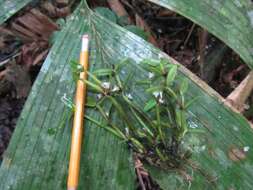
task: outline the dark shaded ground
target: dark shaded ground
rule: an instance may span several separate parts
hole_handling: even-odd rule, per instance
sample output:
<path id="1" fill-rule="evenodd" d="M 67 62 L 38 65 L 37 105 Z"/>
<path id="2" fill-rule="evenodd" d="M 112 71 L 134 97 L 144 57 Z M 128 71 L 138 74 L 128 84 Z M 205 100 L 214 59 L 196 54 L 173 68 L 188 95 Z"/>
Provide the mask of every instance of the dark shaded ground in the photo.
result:
<path id="1" fill-rule="evenodd" d="M 2 155 L 4 151 L 7 147 L 11 136 L 13 131 L 15 128 L 17 120 L 22 110 L 25 100 L 24 98 L 20 99 L 15 99 L 8 96 L 7 96 L 3 98 L 0 98 L 0 141 L 0 155 Z"/>

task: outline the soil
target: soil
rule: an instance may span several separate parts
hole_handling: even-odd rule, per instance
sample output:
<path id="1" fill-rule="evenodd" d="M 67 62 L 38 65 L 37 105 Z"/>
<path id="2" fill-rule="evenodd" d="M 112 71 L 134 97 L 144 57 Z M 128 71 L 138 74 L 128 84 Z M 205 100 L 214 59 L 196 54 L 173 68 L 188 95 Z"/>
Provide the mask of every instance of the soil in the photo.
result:
<path id="1" fill-rule="evenodd" d="M 14 130 L 19 116 L 22 110 L 23 106 L 25 102 L 25 98 L 18 99 L 10 97 L 8 94 L 7 96 L 0 98 L 0 157 L 3 153 L 7 147 L 11 137 L 12 133 Z M 1 157 L 0 158 L 1 159 L 2 159 Z"/>

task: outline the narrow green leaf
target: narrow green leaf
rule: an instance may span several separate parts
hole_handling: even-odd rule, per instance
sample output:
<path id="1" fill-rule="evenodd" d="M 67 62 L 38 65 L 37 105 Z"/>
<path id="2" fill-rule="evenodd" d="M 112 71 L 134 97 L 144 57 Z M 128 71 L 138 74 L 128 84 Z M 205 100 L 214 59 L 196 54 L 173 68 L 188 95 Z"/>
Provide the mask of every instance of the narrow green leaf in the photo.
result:
<path id="1" fill-rule="evenodd" d="M 147 89 L 146 90 L 147 93 L 162 92 L 163 91 L 163 87 L 161 86 L 153 86 Z"/>
<path id="2" fill-rule="evenodd" d="M 96 84 L 101 86 L 102 82 L 93 74 L 87 70 L 84 71 L 87 72 L 88 76 L 92 78 Z"/>
<path id="3" fill-rule="evenodd" d="M 115 65 L 115 72 L 120 72 L 122 68 L 123 69 L 126 65 L 131 63 L 130 60 L 130 58 L 125 58 L 123 59 L 119 62 L 119 63 Z"/>
<path id="4" fill-rule="evenodd" d="M 99 111 L 103 118 L 107 121 L 109 118 L 109 114 L 108 116 L 100 105 L 96 105 L 97 110 Z"/>
<path id="5" fill-rule="evenodd" d="M 144 111 L 137 106 L 139 105 L 137 105 L 133 102 L 132 102 L 125 96 L 123 96 L 123 97 L 127 104 L 129 104 L 132 108 L 133 109 L 141 116 L 143 120 L 145 120 L 146 123 L 154 129 L 155 129 L 155 127 L 150 119 L 149 119 Z"/>
<path id="6" fill-rule="evenodd" d="M 150 128 L 146 125 L 144 121 L 140 118 L 134 109 L 131 109 L 135 117 L 141 125 L 147 132 L 151 137 L 154 137 L 154 135 Z"/>
<path id="7" fill-rule="evenodd" d="M 125 135 L 120 132 L 122 131 L 117 130 L 114 128 L 104 125 L 96 120 L 89 116 L 85 115 L 85 118 L 92 122 L 97 126 L 106 130 L 111 133 L 117 137 L 121 139 L 126 140 L 125 136 L 123 136 Z"/>
<path id="8" fill-rule="evenodd" d="M 199 99 L 198 95 L 197 97 L 195 97 L 190 100 L 185 104 L 184 109 L 188 109 L 191 105 Z"/>
<path id="9" fill-rule="evenodd" d="M 155 148 L 155 149 L 159 157 L 162 161 L 166 161 L 166 157 L 162 154 L 158 147 Z"/>
<path id="10" fill-rule="evenodd" d="M 113 72 L 113 70 L 111 69 L 98 69 L 94 71 L 93 74 L 93 75 L 98 76 L 108 76 L 112 74 Z"/>
<path id="11" fill-rule="evenodd" d="M 136 84 L 141 85 L 150 85 L 151 83 L 151 81 L 149 80 L 140 80 L 136 81 Z"/>
<path id="12" fill-rule="evenodd" d="M 86 106 L 91 107 L 95 107 L 96 105 L 97 100 L 93 97 L 92 96 L 88 96 L 86 99 Z"/>
<path id="13" fill-rule="evenodd" d="M 181 137 L 180 138 L 182 139 L 184 137 L 188 130 L 188 125 L 186 120 L 186 116 L 184 111 L 181 111 Z"/>
<path id="14" fill-rule="evenodd" d="M 99 86 L 87 80 L 83 79 L 81 80 L 84 82 L 90 87 L 98 93 L 102 93 L 103 94 L 104 93 L 103 89 Z"/>
<path id="15" fill-rule="evenodd" d="M 185 93 L 188 89 L 188 85 L 189 87 L 188 82 L 186 79 L 183 79 L 183 80 L 180 85 L 180 91 L 182 94 L 186 94 Z"/>
<path id="16" fill-rule="evenodd" d="M 157 103 L 155 99 L 153 98 L 149 100 L 146 104 L 144 108 L 144 111 L 147 112 L 154 108 L 155 107 Z"/>
<path id="17" fill-rule="evenodd" d="M 79 62 L 72 60 L 70 62 L 70 66 L 72 74 L 72 77 L 74 81 L 77 81 L 79 79 L 81 71 L 82 73 L 83 71 L 83 67 L 80 63 L 79 65 Z"/>
<path id="18" fill-rule="evenodd" d="M 116 100 L 116 99 L 111 96 L 106 97 L 110 100 L 119 113 L 119 114 L 121 117 L 126 123 L 129 129 L 131 129 L 132 131 L 136 131 L 135 130 L 129 120 L 129 119 L 126 114 L 123 108 Z"/>
<path id="19" fill-rule="evenodd" d="M 166 146 L 165 137 L 164 138 L 165 134 L 164 136 L 163 131 L 161 127 L 161 123 L 160 112 L 159 104 L 156 104 L 156 111 L 157 125 L 158 130 L 160 138 L 165 146 Z"/>
<path id="20" fill-rule="evenodd" d="M 176 94 L 171 88 L 167 87 L 166 86 L 165 91 L 167 94 L 175 99 L 177 99 L 177 95 Z"/>
<path id="21" fill-rule="evenodd" d="M 159 66 L 160 64 L 160 60 L 154 59 L 143 59 L 140 63 L 140 65 L 149 65 L 155 67 Z"/>
<path id="22" fill-rule="evenodd" d="M 167 86 L 171 85 L 171 84 L 174 80 L 177 74 L 177 65 L 173 65 L 169 70 L 167 75 L 166 84 Z"/>
<path id="23" fill-rule="evenodd" d="M 61 97 L 61 101 L 69 108 L 74 112 L 75 110 L 75 105 L 72 100 L 72 98 L 67 97 L 65 93 L 64 96 Z"/>
<path id="24" fill-rule="evenodd" d="M 135 145 L 138 151 L 140 151 L 140 153 L 142 153 L 146 150 L 145 149 L 141 142 L 140 142 L 136 139 L 132 137 L 131 139 L 130 137 L 130 141 L 134 144 L 132 145 Z"/>

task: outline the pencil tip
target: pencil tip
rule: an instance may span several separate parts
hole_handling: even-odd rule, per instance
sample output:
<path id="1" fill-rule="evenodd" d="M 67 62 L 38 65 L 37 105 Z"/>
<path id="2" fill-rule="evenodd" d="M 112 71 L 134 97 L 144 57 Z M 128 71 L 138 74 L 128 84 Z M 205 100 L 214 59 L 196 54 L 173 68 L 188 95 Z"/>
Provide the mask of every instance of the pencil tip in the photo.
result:
<path id="1" fill-rule="evenodd" d="M 68 190 L 76 190 L 76 187 L 68 187 Z"/>

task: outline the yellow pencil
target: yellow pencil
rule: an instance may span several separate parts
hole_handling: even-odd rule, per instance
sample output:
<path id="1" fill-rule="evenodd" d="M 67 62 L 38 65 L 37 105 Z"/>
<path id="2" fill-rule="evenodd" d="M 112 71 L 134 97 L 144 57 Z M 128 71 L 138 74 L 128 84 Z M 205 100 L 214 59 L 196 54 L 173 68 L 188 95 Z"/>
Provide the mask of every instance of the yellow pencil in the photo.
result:
<path id="1" fill-rule="evenodd" d="M 71 149 L 69 165 L 68 182 L 68 190 L 76 190 L 78 185 L 79 175 L 80 164 L 81 152 L 82 137 L 83 129 L 83 118 L 85 110 L 86 86 L 86 85 L 83 81 L 79 80 L 78 79 L 76 91 L 75 108 L 74 118 L 73 125 L 72 134 L 71 145 Z M 83 35 L 82 40 L 82 47 L 80 55 L 80 64 L 83 66 L 84 70 L 88 70 L 88 44 L 89 42 L 88 35 Z M 80 79 L 87 79 L 87 74 L 86 72 L 82 72 L 81 74 L 80 72 Z"/>

